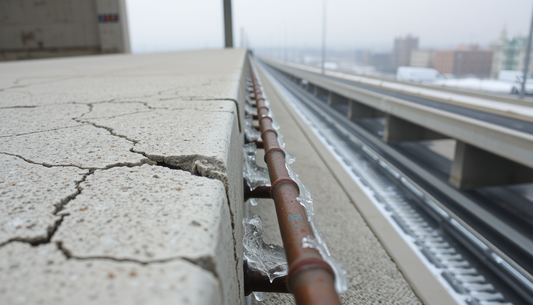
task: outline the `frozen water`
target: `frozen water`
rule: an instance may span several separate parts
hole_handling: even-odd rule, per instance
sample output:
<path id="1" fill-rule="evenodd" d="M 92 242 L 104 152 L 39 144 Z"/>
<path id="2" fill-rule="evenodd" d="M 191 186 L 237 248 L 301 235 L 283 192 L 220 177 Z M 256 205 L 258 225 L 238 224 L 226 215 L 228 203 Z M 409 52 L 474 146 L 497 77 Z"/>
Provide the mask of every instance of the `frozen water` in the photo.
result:
<path id="1" fill-rule="evenodd" d="M 246 201 L 252 206 L 257 206 L 259 204 L 259 200 L 256 198 L 251 198 Z"/>
<path id="2" fill-rule="evenodd" d="M 270 186 L 270 180 L 267 168 L 261 167 L 257 165 L 256 160 L 256 147 L 255 143 L 248 143 L 250 144 L 245 144 L 243 149 L 244 151 L 243 175 L 252 191 L 253 190 L 262 185 Z"/>
<path id="3" fill-rule="evenodd" d="M 263 292 L 253 292 L 254 296 L 257 301 L 263 301 L 265 298 L 265 293 Z"/>
<path id="4" fill-rule="evenodd" d="M 252 118 L 245 118 L 245 135 L 248 140 L 249 141 L 253 141 L 257 140 L 261 137 L 261 133 L 253 127 L 253 122 Z"/>
<path id="5" fill-rule="evenodd" d="M 250 116 L 255 115 L 257 115 L 257 109 L 253 107 L 248 103 L 245 103 L 245 113 Z"/>
<path id="6" fill-rule="evenodd" d="M 276 278 L 286 276 L 288 271 L 287 263 L 284 249 L 278 245 L 268 244 L 264 242 L 262 237 L 263 231 L 261 218 L 256 214 L 252 215 L 254 216 L 243 219 L 244 231 L 243 246 L 244 244 L 244 257 L 250 268 L 258 271 L 269 277 L 270 283 Z"/>
<path id="7" fill-rule="evenodd" d="M 315 238 L 307 237 L 302 240 L 303 246 L 317 249 L 323 258 L 332 268 L 335 274 L 335 288 L 338 293 L 344 293 L 347 289 L 347 273 L 340 263 L 335 260 L 331 255 L 316 225 L 314 218 L 313 202 L 310 191 L 307 187 L 304 186 L 299 177 L 290 166 L 286 162 L 286 167 L 290 177 L 293 180 L 297 183 L 300 190 L 300 195 L 297 199 L 305 208 L 307 215 L 307 219 L 312 229 Z"/>
<path id="8" fill-rule="evenodd" d="M 313 248 L 319 251 L 324 260 L 331 266 L 335 274 L 335 288 L 338 293 L 346 292 L 348 288 L 347 276 L 347 272 L 339 262 L 330 255 L 325 243 L 319 243 L 317 239 L 310 236 L 303 238 L 302 242 L 304 248 Z"/>

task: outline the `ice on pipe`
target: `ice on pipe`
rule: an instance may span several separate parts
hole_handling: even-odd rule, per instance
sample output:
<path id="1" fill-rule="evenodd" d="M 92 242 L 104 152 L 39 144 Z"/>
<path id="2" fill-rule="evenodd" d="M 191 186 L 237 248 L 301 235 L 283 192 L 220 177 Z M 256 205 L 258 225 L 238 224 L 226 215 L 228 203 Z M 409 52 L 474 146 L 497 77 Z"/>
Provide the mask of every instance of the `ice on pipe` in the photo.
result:
<path id="1" fill-rule="evenodd" d="M 265 297 L 265 293 L 263 292 L 253 292 L 255 299 L 260 302 L 263 301 L 264 301 Z"/>
<path id="2" fill-rule="evenodd" d="M 255 141 L 261 138 L 261 133 L 253 127 L 253 122 L 252 118 L 245 118 L 245 135 L 247 140 L 250 141 Z"/>
<path id="3" fill-rule="evenodd" d="M 310 190 L 304 186 L 298 176 L 286 162 L 287 170 L 291 179 L 297 183 L 301 194 L 296 198 L 305 209 L 307 214 L 307 219 L 316 238 L 307 237 L 302 240 L 303 247 L 314 248 L 318 250 L 322 257 L 332 268 L 335 274 L 335 288 L 338 293 L 344 293 L 347 289 L 347 273 L 341 264 L 332 257 L 327 246 L 318 230 L 314 217 L 313 201 L 311 195 Z"/>
<path id="4" fill-rule="evenodd" d="M 259 203 L 259 199 L 255 198 L 251 198 L 246 201 L 246 202 L 252 206 L 257 206 Z"/>
<path id="5" fill-rule="evenodd" d="M 278 122 L 277 124 L 277 121 L 273 119 L 272 122 L 272 126 L 275 131 L 276 131 L 277 135 L 277 139 L 280 147 L 285 153 L 285 158 L 287 163 L 290 164 L 294 163 L 296 159 L 297 158 L 286 150 L 285 149 L 285 144 L 283 140 L 283 134 L 279 132 L 280 126 Z"/>
<path id="6" fill-rule="evenodd" d="M 252 215 L 254 216 L 243 219 L 244 233 L 243 243 L 244 247 L 244 258 L 247 262 L 249 268 L 256 270 L 267 276 L 272 283 L 275 278 L 286 276 L 288 272 L 288 267 L 284 249 L 278 245 L 268 244 L 265 243 L 262 238 L 263 230 L 261 218 L 256 214 Z"/>
<path id="7" fill-rule="evenodd" d="M 255 115 L 257 115 L 257 109 L 256 109 L 249 104 L 250 103 L 245 103 L 244 109 L 245 107 L 245 113 L 250 116 Z"/>
<path id="8" fill-rule="evenodd" d="M 248 143 L 250 144 L 245 144 L 243 148 L 244 152 L 243 154 L 244 158 L 243 169 L 243 175 L 247 182 L 251 190 L 253 190 L 258 187 L 262 185 L 270 185 L 270 180 L 267 168 L 261 167 L 257 165 L 256 160 L 256 147 L 255 143 Z"/>
<path id="9" fill-rule="evenodd" d="M 330 255 L 325 243 L 319 243 L 317 239 L 310 236 L 302 238 L 302 243 L 304 248 L 313 248 L 319 251 L 322 257 L 332 268 L 334 272 L 335 276 L 335 288 L 338 293 L 342 293 L 348 290 L 347 272 L 339 262 Z"/>

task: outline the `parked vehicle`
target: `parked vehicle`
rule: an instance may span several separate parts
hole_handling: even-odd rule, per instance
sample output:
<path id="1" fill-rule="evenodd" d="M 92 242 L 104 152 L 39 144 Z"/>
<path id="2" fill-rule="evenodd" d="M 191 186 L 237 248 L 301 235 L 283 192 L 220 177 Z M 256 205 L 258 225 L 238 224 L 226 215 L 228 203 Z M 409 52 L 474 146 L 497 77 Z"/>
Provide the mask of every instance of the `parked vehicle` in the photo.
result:
<path id="1" fill-rule="evenodd" d="M 396 79 L 400 81 L 421 82 L 433 82 L 439 80 L 446 79 L 436 70 L 431 68 L 409 67 L 401 66 L 403 67 L 398 67 L 396 75 Z"/>

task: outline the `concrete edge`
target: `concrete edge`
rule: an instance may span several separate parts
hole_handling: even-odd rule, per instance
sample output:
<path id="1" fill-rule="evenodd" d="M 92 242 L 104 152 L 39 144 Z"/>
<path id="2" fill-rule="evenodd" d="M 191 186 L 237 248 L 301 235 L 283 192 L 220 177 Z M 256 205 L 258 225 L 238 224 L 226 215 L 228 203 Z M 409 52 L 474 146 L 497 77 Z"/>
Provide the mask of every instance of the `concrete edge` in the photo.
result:
<path id="1" fill-rule="evenodd" d="M 359 187 L 352 179 L 327 148 L 304 121 L 287 102 L 258 65 L 260 74 L 262 78 L 263 85 L 272 87 L 279 100 L 283 102 L 283 105 L 305 135 L 317 153 L 323 161 L 369 226 L 398 267 L 401 272 L 415 293 L 425 305 L 442 305 L 455 304 L 456 302 L 427 268 L 401 236 L 375 206 Z"/>

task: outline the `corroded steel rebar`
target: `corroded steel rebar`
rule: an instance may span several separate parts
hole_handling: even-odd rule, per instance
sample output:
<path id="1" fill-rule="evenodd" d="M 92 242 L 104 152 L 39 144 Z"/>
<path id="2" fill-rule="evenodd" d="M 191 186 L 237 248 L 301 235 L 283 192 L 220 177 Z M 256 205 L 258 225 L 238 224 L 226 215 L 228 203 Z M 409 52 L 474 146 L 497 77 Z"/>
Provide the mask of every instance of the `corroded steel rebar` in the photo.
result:
<path id="1" fill-rule="evenodd" d="M 272 120 L 269 116 L 269 110 L 266 105 L 260 86 L 251 63 L 250 64 L 251 74 L 256 103 L 258 119 L 265 152 L 265 161 L 267 165 L 271 182 L 271 196 L 274 200 L 280 229 L 288 263 L 289 271 L 287 282 L 288 290 L 293 293 L 298 304 L 341 304 L 334 286 L 334 274 L 332 269 L 322 258 L 316 249 L 303 247 L 303 237 L 314 237 L 311 227 L 307 220 L 306 210 L 297 199 L 299 195 L 299 189 L 297 183 L 291 179 L 285 165 L 285 154 L 279 145 L 276 132 L 272 126 Z"/>

